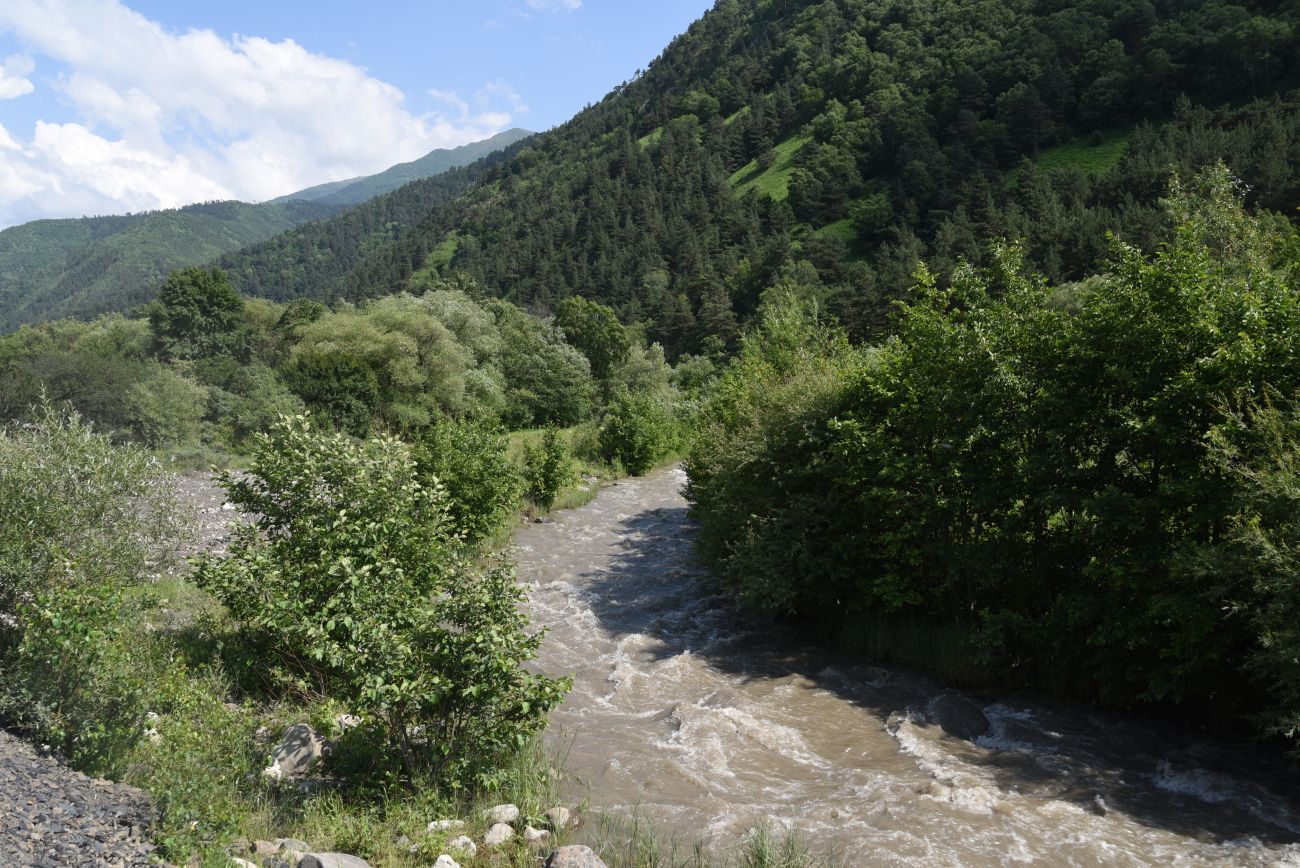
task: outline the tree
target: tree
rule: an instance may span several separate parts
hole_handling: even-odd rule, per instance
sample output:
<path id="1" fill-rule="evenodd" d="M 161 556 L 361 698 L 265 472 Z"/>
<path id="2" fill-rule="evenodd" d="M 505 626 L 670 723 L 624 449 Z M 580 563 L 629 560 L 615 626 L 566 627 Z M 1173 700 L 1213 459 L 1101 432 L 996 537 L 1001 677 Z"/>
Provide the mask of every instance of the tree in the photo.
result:
<path id="1" fill-rule="evenodd" d="M 625 360 L 630 348 L 630 342 L 626 331 L 612 308 L 579 296 L 573 296 L 562 301 L 558 307 L 555 320 L 556 326 L 562 331 L 567 342 L 581 351 L 589 361 L 593 377 L 601 381 L 608 380 L 614 369 Z"/>
<path id="2" fill-rule="evenodd" d="M 186 268 L 172 273 L 154 301 L 148 307 L 148 318 L 153 336 L 152 351 L 165 360 L 189 360 L 224 354 L 247 358 L 248 352 L 242 328 L 243 300 L 221 269 Z"/>

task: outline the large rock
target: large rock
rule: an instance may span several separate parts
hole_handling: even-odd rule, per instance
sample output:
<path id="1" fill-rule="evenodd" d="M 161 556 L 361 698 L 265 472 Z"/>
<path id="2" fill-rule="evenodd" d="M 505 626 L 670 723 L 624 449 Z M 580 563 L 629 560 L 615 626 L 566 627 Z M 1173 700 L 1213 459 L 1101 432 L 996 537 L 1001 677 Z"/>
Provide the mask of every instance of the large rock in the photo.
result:
<path id="1" fill-rule="evenodd" d="M 459 830 L 465 828 L 465 821 L 458 819 L 441 819 L 430 822 L 427 827 L 428 832 Z"/>
<path id="2" fill-rule="evenodd" d="M 971 741 L 989 732 L 990 725 L 980 705 L 964 695 L 953 691 L 949 691 L 939 695 L 930 704 L 929 715 L 947 734 L 965 740 Z"/>
<path id="3" fill-rule="evenodd" d="M 298 863 L 297 868 L 371 868 L 368 862 L 352 855 L 340 853 L 327 852 L 329 853 L 307 853 Z"/>
<path id="4" fill-rule="evenodd" d="M 606 864 L 588 847 L 584 845 L 571 845 L 558 848 L 551 853 L 544 864 L 544 868 L 607 868 Z"/>
<path id="5" fill-rule="evenodd" d="M 280 743 L 272 750 L 272 763 L 263 773 L 277 780 L 282 777 L 291 779 L 306 777 L 325 755 L 329 753 L 332 746 L 328 740 L 322 737 L 308 724 L 298 724 L 288 728 L 283 734 Z"/>
<path id="6" fill-rule="evenodd" d="M 530 845 L 539 846 L 545 843 L 549 839 L 550 831 L 536 829 L 530 825 L 524 829 L 523 834 L 524 840 Z"/>
<path id="7" fill-rule="evenodd" d="M 485 846 L 490 848 L 500 846 L 512 840 L 515 834 L 513 827 L 504 823 L 496 823 L 490 827 L 484 837 L 484 842 Z"/>
<path id="8" fill-rule="evenodd" d="M 437 859 L 434 864 L 434 868 L 460 868 L 460 866 L 450 855 L 442 854 Z"/>
<path id="9" fill-rule="evenodd" d="M 508 824 L 512 825 L 518 822 L 521 816 L 520 809 L 513 804 L 502 804 L 491 808 L 484 812 L 484 816 L 490 824 Z"/>

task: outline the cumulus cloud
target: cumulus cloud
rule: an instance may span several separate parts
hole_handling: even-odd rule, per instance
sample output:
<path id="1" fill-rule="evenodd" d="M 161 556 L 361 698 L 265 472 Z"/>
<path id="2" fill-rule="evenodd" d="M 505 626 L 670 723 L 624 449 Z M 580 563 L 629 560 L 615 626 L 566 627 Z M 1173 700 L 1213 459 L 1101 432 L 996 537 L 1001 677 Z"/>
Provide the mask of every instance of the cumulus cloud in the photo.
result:
<path id="1" fill-rule="evenodd" d="M 174 33 L 115 0 L 5 0 L 0 5 L 0 33 L 9 32 L 29 54 L 7 59 L 0 71 L 0 98 L 30 92 L 31 55 L 47 58 L 60 68 L 51 83 L 76 114 L 76 123 L 37 122 L 29 138 L 13 128 L 0 137 L 0 227 L 37 216 L 66 216 L 86 207 L 104 212 L 169 207 L 211 198 L 266 199 L 321 182 L 372 173 L 440 147 L 453 147 L 501 132 L 524 107 L 520 98 L 500 83 L 486 86 L 472 106 L 457 98 L 441 101 L 446 110 L 413 114 L 401 91 L 353 64 L 309 51 L 295 42 L 243 36 L 226 38 L 208 29 Z"/>
<path id="2" fill-rule="evenodd" d="M 30 58 L 23 55 L 14 55 L 4 59 L 0 66 L 0 100 L 13 99 L 30 93 L 34 90 L 34 86 L 26 77 L 34 68 L 34 63 Z"/>

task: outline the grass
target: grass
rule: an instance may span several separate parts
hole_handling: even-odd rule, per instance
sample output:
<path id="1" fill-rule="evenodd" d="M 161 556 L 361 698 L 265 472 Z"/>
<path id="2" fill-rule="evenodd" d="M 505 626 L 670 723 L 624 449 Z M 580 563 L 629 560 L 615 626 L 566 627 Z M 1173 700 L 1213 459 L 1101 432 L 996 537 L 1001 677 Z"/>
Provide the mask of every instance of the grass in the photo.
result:
<path id="1" fill-rule="evenodd" d="M 808 136 L 794 136 L 774 146 L 775 160 L 770 168 L 763 170 L 754 159 L 731 175 L 730 182 L 737 196 L 743 196 L 752 190 L 761 196 L 767 196 L 779 201 L 785 200 L 788 196 L 789 181 L 796 167 L 796 159 L 801 150 L 812 140 Z"/>
<path id="2" fill-rule="evenodd" d="M 749 114 L 751 110 L 750 106 L 746 105 L 723 120 L 723 126 L 729 126 L 735 122 L 736 120 Z"/>
<path id="3" fill-rule="evenodd" d="M 657 143 L 662 137 L 665 129 L 661 126 L 653 130 L 649 133 L 638 140 L 640 147 L 645 149 Z"/>
<path id="4" fill-rule="evenodd" d="M 844 218 L 817 229 L 814 234 L 819 237 L 829 239 L 837 239 L 851 246 L 857 239 L 857 233 L 853 226 L 851 218 Z"/>
<path id="5" fill-rule="evenodd" d="M 1088 137 L 1075 139 L 1041 151 L 1034 162 L 1040 172 L 1075 170 L 1094 176 L 1105 174 L 1118 163 L 1125 151 L 1132 132 L 1131 126 L 1101 134 L 1100 138 Z"/>

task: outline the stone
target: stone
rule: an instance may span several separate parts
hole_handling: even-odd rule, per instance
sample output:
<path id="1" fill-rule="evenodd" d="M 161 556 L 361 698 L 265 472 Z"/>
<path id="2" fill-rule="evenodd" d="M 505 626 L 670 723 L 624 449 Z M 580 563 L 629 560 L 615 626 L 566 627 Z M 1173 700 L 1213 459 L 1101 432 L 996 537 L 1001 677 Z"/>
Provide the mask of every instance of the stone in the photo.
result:
<path id="1" fill-rule="evenodd" d="M 304 853 L 312 851 L 311 845 L 299 839 L 281 838 L 276 838 L 274 844 L 277 852 L 284 850 L 296 850 Z"/>
<path id="2" fill-rule="evenodd" d="M 258 868 L 258 866 L 254 863 L 238 857 L 230 857 L 229 861 L 232 868 Z"/>
<path id="3" fill-rule="evenodd" d="M 360 725 L 362 720 L 359 716 L 351 714 L 340 714 L 335 718 L 335 722 L 340 731 L 345 732 Z"/>
<path id="4" fill-rule="evenodd" d="M 484 845 L 490 848 L 500 846 L 512 840 L 515 834 L 513 827 L 504 823 L 496 823 L 490 827 L 484 838 Z"/>
<path id="5" fill-rule="evenodd" d="M 371 868 L 368 862 L 352 855 L 340 853 L 329 852 L 325 853 L 306 853 L 298 864 L 297 868 Z"/>
<path id="6" fill-rule="evenodd" d="M 606 864 L 596 854 L 592 849 L 584 845 L 570 845 L 558 848 L 549 855 L 544 864 L 544 868 L 607 868 Z"/>
<path id="7" fill-rule="evenodd" d="M 272 763 L 264 773 L 269 777 L 275 777 L 272 768 L 279 768 L 281 776 L 289 778 L 301 778 L 310 773 L 323 756 L 329 753 L 332 746 L 330 742 L 322 737 L 309 724 L 297 724 L 286 729 L 279 744 L 272 750 Z"/>
<path id="8" fill-rule="evenodd" d="M 930 703 L 929 714 L 945 733 L 954 737 L 971 741 L 989 732 L 990 725 L 980 705 L 964 695 L 954 691 L 946 691 L 938 696 Z"/>
<path id="9" fill-rule="evenodd" d="M 465 821 L 457 819 L 441 819 L 430 822 L 427 827 L 427 832 L 447 831 L 463 829 L 465 826 Z"/>
<path id="10" fill-rule="evenodd" d="M 561 806 L 557 806 L 548 810 L 544 816 L 551 828 L 556 831 L 560 831 L 570 828 L 573 823 L 573 815 L 569 808 Z"/>
<path id="11" fill-rule="evenodd" d="M 449 854 L 441 854 L 434 863 L 434 868 L 460 868 L 460 866 Z"/>
<path id="12" fill-rule="evenodd" d="M 467 836 L 462 835 L 450 840 L 447 844 L 447 848 L 469 857 L 475 856 L 477 852 L 477 846 L 474 841 Z"/>
<path id="13" fill-rule="evenodd" d="M 254 855 L 260 857 L 269 857 L 273 856 L 278 852 L 279 848 L 278 844 L 269 841 L 261 840 L 256 840 L 251 846 L 250 852 Z"/>
<path id="14" fill-rule="evenodd" d="M 540 830 L 529 825 L 524 829 L 523 836 L 525 841 L 531 845 L 539 845 L 544 843 L 550 838 L 550 832 L 546 830 Z"/>
<path id="15" fill-rule="evenodd" d="M 518 822 L 520 818 L 520 811 L 518 807 L 513 804 L 502 804 L 491 808 L 484 812 L 484 817 L 492 824 L 514 824 Z"/>

